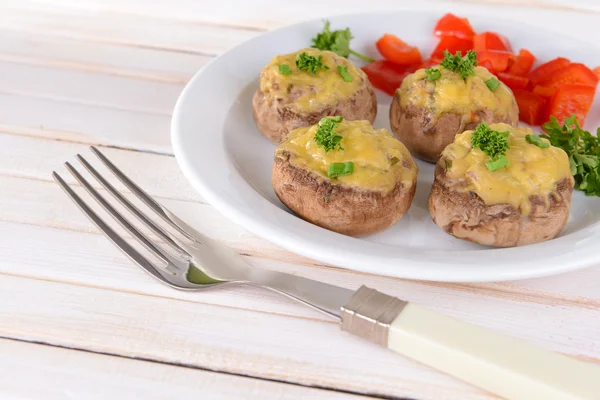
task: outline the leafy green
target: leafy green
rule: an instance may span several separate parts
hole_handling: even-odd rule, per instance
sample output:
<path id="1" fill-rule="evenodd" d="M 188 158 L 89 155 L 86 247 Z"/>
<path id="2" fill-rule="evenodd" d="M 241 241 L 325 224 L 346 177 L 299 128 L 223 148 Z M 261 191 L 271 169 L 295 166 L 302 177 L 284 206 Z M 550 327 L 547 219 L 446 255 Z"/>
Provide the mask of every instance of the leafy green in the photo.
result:
<path id="1" fill-rule="evenodd" d="M 316 56 L 312 56 L 305 52 L 301 52 L 303 53 L 298 54 L 296 58 L 296 65 L 300 70 L 309 72 L 315 75 L 320 69 L 327 70 L 330 68 L 321 62 L 322 57 L 321 55 Z"/>
<path id="2" fill-rule="evenodd" d="M 291 68 L 286 64 L 279 64 L 279 72 L 283 75 L 290 75 L 292 72 Z"/>
<path id="3" fill-rule="evenodd" d="M 333 51 L 340 56 L 347 58 L 351 54 L 367 62 L 374 62 L 374 59 L 356 52 L 350 48 L 350 41 L 353 37 L 349 28 L 342 30 L 330 31 L 330 22 L 325 19 L 323 31 L 317 34 L 312 40 L 312 47 L 316 49 Z"/>
<path id="4" fill-rule="evenodd" d="M 345 82 L 352 82 L 353 78 L 352 77 L 349 73 L 346 66 L 342 65 L 338 65 L 337 68 L 338 72 L 341 76 Z"/>
<path id="5" fill-rule="evenodd" d="M 533 144 L 541 148 L 549 148 L 549 144 L 541 139 L 538 135 L 532 134 L 528 134 L 527 136 L 526 134 L 526 139 L 527 143 Z"/>
<path id="6" fill-rule="evenodd" d="M 494 77 L 493 77 L 488 80 L 485 81 L 485 83 L 490 90 L 493 91 L 500 85 L 500 83 L 498 79 Z"/>
<path id="7" fill-rule="evenodd" d="M 431 81 L 434 81 L 440 78 L 441 76 L 441 71 L 440 73 L 439 69 L 433 68 L 427 68 L 429 69 L 425 69 L 425 71 L 427 75 L 427 79 Z"/>
<path id="8" fill-rule="evenodd" d="M 509 148 L 508 142 L 509 132 L 500 132 L 493 130 L 485 123 L 480 123 L 472 134 L 471 141 L 472 148 L 478 148 L 485 152 L 488 155 L 489 159 L 486 163 L 487 168 L 492 172 L 498 169 L 505 167 L 509 165 L 508 160 L 505 156 L 505 153 Z"/>
<path id="9" fill-rule="evenodd" d="M 340 176 L 349 175 L 353 173 L 354 169 L 354 162 L 345 162 L 343 163 L 333 163 L 329 165 L 328 170 L 328 177 L 335 178 Z"/>
<path id="10" fill-rule="evenodd" d="M 444 58 L 440 64 L 442 66 L 452 71 L 460 73 L 464 80 L 469 76 L 474 75 L 474 67 L 477 66 L 476 53 L 470 49 L 463 58 L 461 51 L 457 51 L 453 56 L 448 50 L 444 50 Z"/>
<path id="11" fill-rule="evenodd" d="M 318 146 L 323 147 L 326 152 L 333 150 L 344 150 L 340 143 L 342 136 L 334 132 L 334 130 L 338 123 L 342 121 L 342 116 L 336 116 L 334 117 L 326 117 L 322 118 L 318 124 L 317 132 L 315 134 L 314 139 Z"/>
<path id="12" fill-rule="evenodd" d="M 598 137 L 600 133 L 599 127 L 595 136 L 581 128 L 578 122 L 575 113 L 569 118 L 565 119 L 564 124 L 561 126 L 555 117 L 551 116 L 549 121 L 541 127 L 548 133 L 541 136 L 548 138 L 551 144 L 564 150 L 569 157 L 571 172 L 574 177 L 577 189 L 582 191 L 589 196 L 595 195 L 600 197 L 600 141 Z"/>

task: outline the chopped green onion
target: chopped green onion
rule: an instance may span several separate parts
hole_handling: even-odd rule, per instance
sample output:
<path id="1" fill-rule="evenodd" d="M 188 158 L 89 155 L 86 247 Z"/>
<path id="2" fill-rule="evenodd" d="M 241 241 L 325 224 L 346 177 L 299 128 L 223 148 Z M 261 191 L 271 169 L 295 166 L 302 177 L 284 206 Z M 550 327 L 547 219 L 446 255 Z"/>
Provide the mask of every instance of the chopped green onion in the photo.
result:
<path id="1" fill-rule="evenodd" d="M 333 116 L 329 117 L 325 117 L 321 119 L 320 123 L 322 122 L 324 118 L 326 118 L 336 123 L 338 123 L 342 122 L 343 118 L 342 116 Z"/>
<path id="2" fill-rule="evenodd" d="M 338 72 L 341 76 L 345 82 L 352 82 L 353 78 L 352 77 L 349 73 L 346 66 L 342 65 L 338 65 L 337 68 Z"/>
<path id="3" fill-rule="evenodd" d="M 400 161 L 398 157 L 393 156 L 390 160 L 391 167 L 392 166 L 394 166 L 396 164 Z"/>
<path id="4" fill-rule="evenodd" d="M 493 77 L 486 81 L 485 82 L 488 88 L 492 91 L 494 91 L 500 84 L 499 80 L 494 77 Z"/>
<path id="5" fill-rule="evenodd" d="M 292 71 L 290 67 L 286 64 L 279 64 L 279 72 L 283 75 L 288 75 L 292 74 Z"/>
<path id="6" fill-rule="evenodd" d="M 505 155 L 500 155 L 500 156 L 493 160 L 486 162 L 486 165 L 489 171 L 493 172 L 497 170 L 505 167 L 509 165 L 509 162 Z"/>
<path id="7" fill-rule="evenodd" d="M 345 162 L 343 163 L 333 163 L 329 165 L 328 170 L 328 177 L 335 178 L 340 176 L 349 175 L 353 173 L 354 169 L 354 162 Z"/>
<path id="8" fill-rule="evenodd" d="M 437 69 L 433 68 L 429 68 L 425 70 L 425 71 L 427 75 L 427 79 L 431 81 L 434 81 L 440 78 L 441 76 L 441 72 Z"/>
<path id="9" fill-rule="evenodd" d="M 533 144 L 541 148 L 548 148 L 549 144 L 541 139 L 538 135 L 532 134 L 528 134 L 527 136 L 526 134 L 526 139 L 527 143 Z"/>

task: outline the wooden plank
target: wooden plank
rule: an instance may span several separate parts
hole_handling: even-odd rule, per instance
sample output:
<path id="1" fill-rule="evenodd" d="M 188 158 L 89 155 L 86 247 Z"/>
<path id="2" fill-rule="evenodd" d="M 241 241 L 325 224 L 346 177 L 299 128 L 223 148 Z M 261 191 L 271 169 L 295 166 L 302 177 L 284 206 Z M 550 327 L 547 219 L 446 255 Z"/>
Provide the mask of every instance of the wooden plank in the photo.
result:
<path id="1" fill-rule="evenodd" d="M 0 35 L 3 39 L 0 43 L 0 60 L 23 64 L 82 71 L 174 83 L 183 84 L 213 57 L 193 54 L 103 43 L 83 41 L 68 37 L 56 37 L 2 29 Z"/>
<path id="2" fill-rule="evenodd" d="M 127 77 L 52 67 L 45 65 L 36 66 L 10 62 L 0 61 L 0 71 L 3 77 L 3 82 L 0 92 L 6 94 L 14 94 L 32 97 L 117 110 L 123 110 L 149 114 L 160 114 L 169 117 L 184 85 L 155 81 L 150 81 Z"/>
<path id="3" fill-rule="evenodd" d="M 229 399 L 251 399 L 262 400 L 266 398 L 291 399 L 303 398 L 320 399 L 356 399 L 360 397 L 349 394 L 224 374 L 201 370 L 98 354 L 17 341 L 0 339 L 0 352 L 3 356 L 0 365 L 0 397 L 7 399 L 11 398 L 30 399 L 63 399 L 67 396 L 73 398 L 97 399 L 120 398 L 155 400 L 164 399 L 210 398 Z"/>
<path id="4" fill-rule="evenodd" d="M 168 153 L 172 152 L 170 142 L 170 117 L 166 115 L 112 109 L 99 106 L 81 104 L 53 99 L 36 98 L 14 94 L 0 93 L 0 131 L 39 137 L 45 137 L 62 140 L 72 140 L 84 143 L 112 145 L 136 149 Z"/>
<path id="5" fill-rule="evenodd" d="M 5 336 L 45 342 L 58 345 L 173 363 L 180 363 L 221 371 L 303 384 L 372 394 L 425 399 L 453 398 L 470 399 L 491 398 L 487 394 L 374 345 L 340 332 L 336 324 L 290 317 L 200 304 L 15 277 L 0 276 L 0 332 Z"/>

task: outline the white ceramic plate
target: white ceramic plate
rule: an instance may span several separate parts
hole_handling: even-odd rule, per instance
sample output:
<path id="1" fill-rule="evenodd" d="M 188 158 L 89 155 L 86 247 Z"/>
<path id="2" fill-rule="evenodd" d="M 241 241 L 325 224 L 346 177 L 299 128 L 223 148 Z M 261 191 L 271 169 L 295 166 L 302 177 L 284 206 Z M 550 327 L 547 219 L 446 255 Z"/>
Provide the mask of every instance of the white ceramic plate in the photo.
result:
<path id="1" fill-rule="evenodd" d="M 177 104 L 172 121 L 172 141 L 177 159 L 184 173 L 201 195 L 222 213 L 250 231 L 286 249 L 322 262 L 360 271 L 404 278 L 443 281 L 478 281 L 507 280 L 543 276 L 584 267 L 600 261 L 597 236 L 600 226 L 600 199 L 586 197 L 578 192 L 574 194 L 570 220 L 560 237 L 544 243 L 517 248 L 494 249 L 458 240 L 446 234 L 432 222 L 427 207 L 427 198 L 433 178 L 433 166 L 420 161 L 416 196 L 408 213 L 396 225 L 384 232 L 361 239 L 349 237 L 320 228 L 297 217 L 278 200 L 271 187 L 271 168 L 275 146 L 262 137 L 254 125 L 251 109 L 251 96 L 256 88 L 259 71 L 275 54 L 291 52 L 310 44 L 310 38 L 322 29 L 322 21 L 311 21 L 272 31 L 244 43 L 219 57 L 204 68 L 188 83 Z M 421 48 L 428 55 L 435 43 L 431 33 L 434 25 L 443 12 L 421 12 L 411 11 L 352 15 L 330 18 L 334 29 L 351 27 L 354 36 L 352 48 L 377 57 L 373 42 L 384 33 L 390 32 Z M 493 30 L 507 35 L 516 49 L 528 48 L 543 61 L 560 55 L 591 65 L 600 65 L 600 52 L 598 48 L 566 36 L 506 20 L 467 15 L 476 31 Z M 378 91 L 379 111 L 375 126 L 389 128 L 388 113 L 390 97 Z M 600 126 L 600 105 L 596 103 L 586 122 L 587 127 Z"/>

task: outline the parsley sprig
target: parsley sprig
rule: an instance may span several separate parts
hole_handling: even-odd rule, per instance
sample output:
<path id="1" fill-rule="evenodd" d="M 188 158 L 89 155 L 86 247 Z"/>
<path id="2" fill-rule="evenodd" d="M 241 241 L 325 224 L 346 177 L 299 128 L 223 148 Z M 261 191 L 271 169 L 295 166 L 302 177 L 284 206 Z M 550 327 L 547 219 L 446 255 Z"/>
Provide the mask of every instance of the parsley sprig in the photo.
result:
<path id="1" fill-rule="evenodd" d="M 303 53 L 298 54 L 296 58 L 296 65 L 300 70 L 309 72 L 315 75 L 320 69 L 327 70 L 330 68 L 322 62 L 322 55 L 312 56 L 305 52 L 301 52 Z"/>
<path id="2" fill-rule="evenodd" d="M 596 137 L 600 135 L 600 129 L 599 127 L 595 136 L 581 128 L 577 120 L 576 115 L 573 114 L 570 118 L 565 119 L 564 124 L 561 126 L 555 117 L 551 116 L 549 122 L 545 123 L 542 127 L 548 134 L 541 136 L 548 138 L 553 146 L 563 149 L 569 157 L 570 166 L 571 172 L 574 177 L 577 189 L 582 191 L 589 196 L 600 196 L 600 139 Z"/>
<path id="3" fill-rule="evenodd" d="M 477 64 L 476 53 L 470 49 L 464 57 L 459 50 L 453 56 L 448 50 L 444 50 L 444 58 L 440 65 L 452 71 L 460 73 L 464 80 L 469 76 L 474 75 L 474 68 Z"/>
<path id="4" fill-rule="evenodd" d="M 318 128 L 316 133 L 314 139 L 318 146 L 323 147 L 326 153 L 331 150 L 344 150 L 340 143 L 342 136 L 334 132 L 335 127 L 336 128 L 337 124 L 341 122 L 343 118 L 340 116 L 335 116 L 333 117 L 326 117 L 322 118 L 318 124 Z"/>
<path id="5" fill-rule="evenodd" d="M 347 58 L 351 54 L 352 54 L 362 60 L 370 63 L 376 60 L 350 49 L 350 41 L 353 37 L 349 28 L 342 30 L 330 31 L 330 22 L 325 19 L 323 31 L 317 34 L 312 40 L 312 47 L 322 50 L 327 50 L 332 51 L 341 56 Z"/>
<path id="6" fill-rule="evenodd" d="M 509 132 L 501 132 L 493 130 L 485 123 L 480 123 L 472 134 L 471 141 L 472 148 L 479 148 L 488 155 L 489 159 L 486 163 L 487 168 L 492 172 L 509 165 L 508 159 L 506 157 L 505 153 L 509 148 L 508 142 Z"/>

